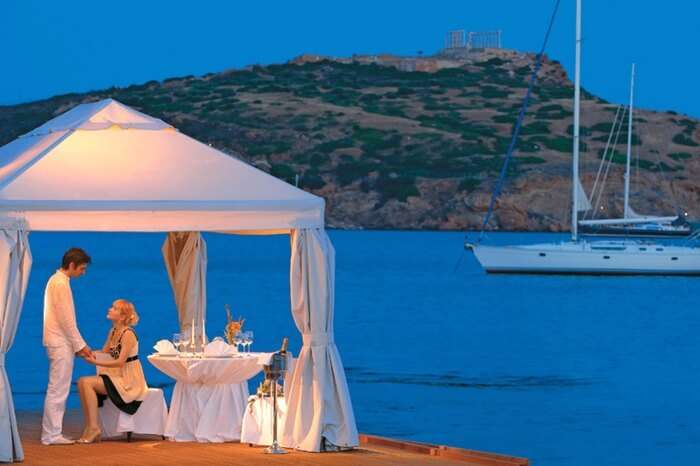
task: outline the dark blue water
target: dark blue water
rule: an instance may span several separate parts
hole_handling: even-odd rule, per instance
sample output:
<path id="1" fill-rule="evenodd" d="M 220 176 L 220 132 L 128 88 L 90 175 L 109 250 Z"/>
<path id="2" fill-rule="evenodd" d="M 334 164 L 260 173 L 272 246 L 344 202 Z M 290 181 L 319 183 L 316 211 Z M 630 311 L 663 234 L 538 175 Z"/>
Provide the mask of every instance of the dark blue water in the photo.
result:
<path id="1" fill-rule="evenodd" d="M 697 306 L 700 278 L 486 276 L 472 257 L 466 254 L 456 274 L 452 272 L 461 250 L 462 234 L 429 232 L 330 232 L 337 250 L 336 341 L 345 363 L 359 431 L 524 456 L 541 465 L 661 465 L 696 464 L 700 447 L 700 311 Z M 142 355 L 149 354 L 152 343 L 177 331 L 175 307 L 160 253 L 163 235 L 150 234 L 32 234 L 30 239 L 35 261 L 21 322 L 7 365 L 17 409 L 40 409 L 46 384 L 47 364 L 41 344 L 42 293 L 46 279 L 54 271 L 64 250 L 74 245 L 86 248 L 95 260 L 87 276 L 72 282 L 81 332 L 92 346 L 102 345 L 108 328 L 105 313 L 113 298 L 123 297 L 134 301 L 142 317 L 138 328 Z M 255 237 L 208 235 L 209 256 L 207 325 L 210 336 L 220 332 L 225 322 L 224 303 L 246 318 L 246 327 L 256 333 L 255 350 L 275 350 L 284 336 L 291 336 L 291 348 L 297 353 L 301 343 L 289 311 L 289 245 L 287 236 Z M 555 235 L 494 234 L 496 242 L 551 240 Z M 148 383 L 171 390 L 170 380 L 144 362 Z M 75 376 L 92 373 L 92 367 L 77 361 Z M 69 405 L 78 407 L 77 397 L 72 393 Z"/>

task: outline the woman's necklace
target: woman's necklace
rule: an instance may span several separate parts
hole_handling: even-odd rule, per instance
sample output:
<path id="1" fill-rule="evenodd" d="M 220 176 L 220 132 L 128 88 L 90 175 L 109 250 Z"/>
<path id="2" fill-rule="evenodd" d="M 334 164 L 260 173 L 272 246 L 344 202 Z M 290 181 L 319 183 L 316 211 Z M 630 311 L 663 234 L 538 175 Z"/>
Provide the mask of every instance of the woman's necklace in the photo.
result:
<path id="1" fill-rule="evenodd" d="M 117 326 L 113 327 L 112 334 L 110 338 L 110 347 L 115 347 L 118 343 L 124 331 L 125 327 L 115 327 Z"/>

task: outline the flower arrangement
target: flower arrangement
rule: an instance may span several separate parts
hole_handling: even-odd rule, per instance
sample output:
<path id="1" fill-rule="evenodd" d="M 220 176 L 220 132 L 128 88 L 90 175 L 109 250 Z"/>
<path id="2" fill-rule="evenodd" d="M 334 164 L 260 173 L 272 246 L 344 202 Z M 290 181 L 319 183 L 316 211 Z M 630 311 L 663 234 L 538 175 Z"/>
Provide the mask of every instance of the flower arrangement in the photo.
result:
<path id="1" fill-rule="evenodd" d="M 224 335 L 228 344 L 231 345 L 233 344 L 234 337 L 237 333 L 241 331 L 243 324 L 245 320 L 241 317 L 236 321 L 232 319 L 230 308 L 228 304 L 226 304 L 225 307 L 227 315 L 227 323 L 224 329 Z"/>
<path id="2" fill-rule="evenodd" d="M 271 389 L 271 385 L 270 380 L 264 379 L 260 384 L 257 389 L 256 394 L 259 397 L 265 397 L 272 396 Z M 278 382 L 277 387 L 277 396 L 280 397 L 284 396 L 283 384 Z"/>

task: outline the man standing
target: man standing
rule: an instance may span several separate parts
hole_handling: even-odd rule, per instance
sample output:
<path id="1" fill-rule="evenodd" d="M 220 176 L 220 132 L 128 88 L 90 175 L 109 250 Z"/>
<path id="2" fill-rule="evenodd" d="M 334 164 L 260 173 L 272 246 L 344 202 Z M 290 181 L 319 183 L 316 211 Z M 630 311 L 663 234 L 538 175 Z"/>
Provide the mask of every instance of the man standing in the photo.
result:
<path id="1" fill-rule="evenodd" d="M 69 279 L 83 276 L 91 259 L 83 249 L 71 248 L 64 254 L 61 267 L 49 279 L 45 290 L 44 303 L 43 341 L 49 360 L 49 379 L 43 412 L 41 442 L 45 445 L 65 445 L 75 443 L 61 434 L 66 401 L 70 390 L 74 359 L 74 355 L 84 357 L 91 355 L 91 351 L 81 336 L 76 323 L 75 311 Z"/>

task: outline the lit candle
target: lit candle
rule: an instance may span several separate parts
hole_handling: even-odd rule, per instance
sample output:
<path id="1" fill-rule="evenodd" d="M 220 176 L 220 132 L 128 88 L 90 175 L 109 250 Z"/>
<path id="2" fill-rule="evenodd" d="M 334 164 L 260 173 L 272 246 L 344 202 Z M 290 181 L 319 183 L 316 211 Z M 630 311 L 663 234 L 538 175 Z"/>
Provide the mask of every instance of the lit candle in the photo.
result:
<path id="1" fill-rule="evenodd" d="M 191 341 L 192 351 L 194 351 L 195 339 L 195 320 L 193 317 L 192 321 L 191 332 Z"/>
<path id="2" fill-rule="evenodd" d="M 203 315 L 202 322 L 202 338 L 201 336 L 202 344 L 202 351 L 204 351 L 205 343 L 205 319 Z"/>

